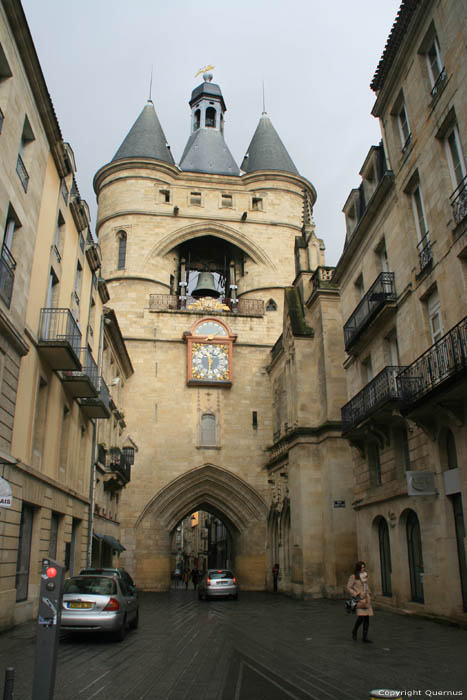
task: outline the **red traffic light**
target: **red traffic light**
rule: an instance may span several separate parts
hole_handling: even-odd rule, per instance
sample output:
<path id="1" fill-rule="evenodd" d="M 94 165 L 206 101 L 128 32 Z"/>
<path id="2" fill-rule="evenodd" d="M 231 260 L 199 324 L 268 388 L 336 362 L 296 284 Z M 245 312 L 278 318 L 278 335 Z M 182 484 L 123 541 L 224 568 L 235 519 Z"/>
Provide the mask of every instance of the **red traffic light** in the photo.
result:
<path id="1" fill-rule="evenodd" d="M 56 577 L 57 575 L 57 570 L 55 567 L 51 566 L 46 569 L 46 573 L 47 577 L 52 578 Z"/>

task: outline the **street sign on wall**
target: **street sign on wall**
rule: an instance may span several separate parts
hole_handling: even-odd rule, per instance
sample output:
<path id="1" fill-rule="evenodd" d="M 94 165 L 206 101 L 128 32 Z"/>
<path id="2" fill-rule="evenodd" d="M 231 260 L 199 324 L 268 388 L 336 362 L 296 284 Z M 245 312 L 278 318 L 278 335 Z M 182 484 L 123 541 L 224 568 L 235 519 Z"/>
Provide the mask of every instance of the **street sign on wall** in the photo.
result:
<path id="1" fill-rule="evenodd" d="M 12 506 L 13 499 L 11 487 L 9 483 L 2 477 L 0 477 L 0 507 L 8 508 Z"/>

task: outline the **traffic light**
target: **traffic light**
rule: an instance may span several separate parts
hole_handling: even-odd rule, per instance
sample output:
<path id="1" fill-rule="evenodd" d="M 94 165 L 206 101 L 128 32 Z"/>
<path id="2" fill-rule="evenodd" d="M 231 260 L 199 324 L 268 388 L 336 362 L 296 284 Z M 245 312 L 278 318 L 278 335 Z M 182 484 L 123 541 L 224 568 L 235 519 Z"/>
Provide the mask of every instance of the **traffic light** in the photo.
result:
<path id="1" fill-rule="evenodd" d="M 57 651 L 61 614 L 65 567 L 50 559 L 43 559 L 41 573 L 39 606 L 34 679 L 32 700 L 52 700 L 54 691 Z"/>

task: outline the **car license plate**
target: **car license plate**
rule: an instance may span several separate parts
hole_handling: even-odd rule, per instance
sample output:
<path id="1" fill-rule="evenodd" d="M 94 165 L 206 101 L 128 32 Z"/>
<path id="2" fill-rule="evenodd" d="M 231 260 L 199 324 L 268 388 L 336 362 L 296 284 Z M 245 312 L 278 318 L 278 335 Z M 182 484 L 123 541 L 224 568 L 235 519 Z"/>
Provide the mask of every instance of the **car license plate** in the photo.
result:
<path id="1" fill-rule="evenodd" d="M 90 602 L 83 602 L 79 601 L 81 602 L 69 602 L 68 604 L 68 608 L 71 609 L 88 609 L 92 608 L 92 603 Z"/>
<path id="2" fill-rule="evenodd" d="M 226 580 L 223 580 L 218 582 L 218 585 L 229 585 L 230 582 Z"/>

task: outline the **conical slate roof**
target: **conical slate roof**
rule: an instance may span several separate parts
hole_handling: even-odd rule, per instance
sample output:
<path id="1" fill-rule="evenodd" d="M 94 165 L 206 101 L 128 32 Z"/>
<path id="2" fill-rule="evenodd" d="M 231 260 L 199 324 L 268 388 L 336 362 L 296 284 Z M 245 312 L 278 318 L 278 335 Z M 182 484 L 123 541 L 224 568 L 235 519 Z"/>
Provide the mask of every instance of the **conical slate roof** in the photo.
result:
<path id="1" fill-rule="evenodd" d="M 259 170 L 279 170 L 299 174 L 294 164 L 267 114 L 263 113 L 242 163 L 241 168 L 244 172 L 251 172 Z"/>
<path id="2" fill-rule="evenodd" d="M 140 157 L 151 158 L 163 161 L 168 163 L 174 165 L 174 161 L 158 118 L 153 104 L 150 99 L 141 112 L 111 162 L 125 158 Z"/>
<path id="3" fill-rule="evenodd" d="M 180 161 L 179 166 L 182 171 L 238 176 L 240 173 L 238 165 L 235 162 L 226 144 L 222 133 L 216 129 L 207 128 L 199 129 L 192 133 L 187 143 Z"/>

